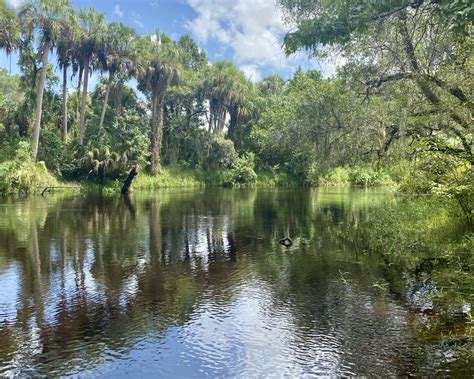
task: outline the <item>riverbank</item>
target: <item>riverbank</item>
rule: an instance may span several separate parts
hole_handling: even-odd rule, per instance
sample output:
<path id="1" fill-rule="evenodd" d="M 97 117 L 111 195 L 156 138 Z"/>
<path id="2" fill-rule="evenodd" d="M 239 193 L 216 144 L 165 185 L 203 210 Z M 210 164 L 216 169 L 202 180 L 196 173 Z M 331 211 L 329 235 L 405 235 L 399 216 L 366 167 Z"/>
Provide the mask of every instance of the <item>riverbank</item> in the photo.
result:
<path id="1" fill-rule="evenodd" d="M 318 177 L 314 174 L 306 178 L 301 178 L 280 170 L 255 171 L 251 168 L 242 168 L 206 170 L 199 168 L 191 168 L 178 165 L 163 166 L 159 175 L 153 176 L 141 170 L 132 185 L 132 190 L 151 190 L 167 188 L 225 187 L 296 187 L 300 186 L 311 187 L 346 187 L 355 186 L 376 187 L 380 186 L 397 188 L 397 183 L 386 172 L 359 167 L 353 168 L 337 167 Z M 86 192 L 98 192 L 113 193 L 119 191 L 126 172 L 115 179 L 107 178 L 102 182 L 93 172 L 80 179 L 73 177 L 69 180 L 60 174 L 55 174 L 47 169 L 43 162 L 33 162 L 27 157 L 16 157 L 18 158 L 0 163 L 0 195 L 15 194 L 32 194 L 41 193 L 46 187 L 61 188 L 71 187 Z"/>

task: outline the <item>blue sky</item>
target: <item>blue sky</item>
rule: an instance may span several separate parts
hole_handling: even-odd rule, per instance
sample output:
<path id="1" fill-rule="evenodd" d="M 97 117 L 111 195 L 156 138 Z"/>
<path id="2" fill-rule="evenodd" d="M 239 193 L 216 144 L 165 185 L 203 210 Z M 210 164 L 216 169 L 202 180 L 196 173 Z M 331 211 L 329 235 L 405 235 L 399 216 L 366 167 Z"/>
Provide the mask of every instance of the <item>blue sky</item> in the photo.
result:
<path id="1" fill-rule="evenodd" d="M 286 58 L 281 49 L 281 41 L 288 27 L 283 24 L 281 12 L 276 5 L 276 0 L 103 0 L 97 1 L 71 0 L 75 8 L 94 6 L 98 10 L 107 14 L 107 21 L 119 21 L 132 27 L 140 34 L 152 33 L 158 28 L 176 39 L 185 34 L 191 35 L 201 47 L 205 49 L 211 61 L 222 59 L 233 61 L 252 81 L 257 81 L 275 72 L 286 78 L 300 65 L 303 69 L 311 68 L 320 69 L 327 76 L 334 72 L 334 64 L 330 63 L 326 64 L 310 59 L 304 54 Z M 5 56 L 1 53 L 0 66 L 8 67 L 8 62 Z M 19 6 L 23 0 L 7 0 L 15 6 Z M 13 67 L 17 58 L 13 57 Z M 17 71 L 14 66 L 12 72 Z M 97 78 L 92 78 L 94 83 Z"/>

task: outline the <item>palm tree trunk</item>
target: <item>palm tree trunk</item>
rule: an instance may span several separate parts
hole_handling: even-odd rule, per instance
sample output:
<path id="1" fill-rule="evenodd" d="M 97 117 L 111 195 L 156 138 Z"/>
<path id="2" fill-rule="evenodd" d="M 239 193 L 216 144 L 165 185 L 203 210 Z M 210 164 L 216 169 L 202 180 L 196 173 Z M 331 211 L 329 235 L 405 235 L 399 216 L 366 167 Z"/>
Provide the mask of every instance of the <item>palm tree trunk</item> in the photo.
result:
<path id="1" fill-rule="evenodd" d="M 213 117 L 213 113 L 212 108 L 209 113 L 209 120 L 208 135 L 209 137 L 212 133 L 213 125 L 214 122 Z"/>
<path id="2" fill-rule="evenodd" d="M 226 111 L 224 107 L 222 107 L 222 108 L 219 115 L 218 127 L 218 131 L 220 134 L 223 130 L 225 125 Z"/>
<path id="3" fill-rule="evenodd" d="M 67 100 L 67 95 L 68 97 L 67 90 L 67 66 L 66 63 L 63 67 L 63 140 L 65 144 L 67 142 L 68 128 L 67 123 L 68 125 L 67 119 L 68 121 Z"/>
<path id="4" fill-rule="evenodd" d="M 38 152 L 40 131 L 42 112 L 42 108 L 44 88 L 46 79 L 48 60 L 48 56 L 51 45 L 48 41 L 44 47 L 42 59 L 42 67 L 41 74 L 38 91 L 36 102 L 36 107 L 34 127 L 33 134 L 33 160 L 36 160 Z"/>
<path id="5" fill-rule="evenodd" d="M 162 137 L 163 133 L 163 104 L 164 98 L 162 94 L 154 93 L 152 101 L 152 108 L 151 131 L 151 173 L 154 175 L 159 173 L 161 169 L 160 158 Z"/>
<path id="6" fill-rule="evenodd" d="M 76 103 L 75 120 L 79 119 L 78 118 L 80 101 L 81 97 L 80 96 L 81 92 L 82 78 L 84 69 L 82 65 L 81 65 L 79 69 L 77 90 L 76 95 Z"/>
<path id="7" fill-rule="evenodd" d="M 85 114 L 87 102 L 87 91 L 89 75 L 89 58 L 87 58 L 84 67 L 85 72 L 84 79 L 82 95 L 82 101 L 80 114 L 79 137 L 79 146 L 83 146 L 84 139 L 85 125 Z"/>
<path id="8" fill-rule="evenodd" d="M 99 130 L 102 129 L 103 124 L 109 96 L 110 91 L 113 80 L 113 72 L 110 72 L 106 90 L 105 97 L 101 113 L 99 126 Z"/>
<path id="9" fill-rule="evenodd" d="M 230 119 L 228 131 L 228 136 L 234 143 L 235 141 L 238 118 L 238 110 L 237 106 L 235 106 L 231 108 L 230 115 Z"/>

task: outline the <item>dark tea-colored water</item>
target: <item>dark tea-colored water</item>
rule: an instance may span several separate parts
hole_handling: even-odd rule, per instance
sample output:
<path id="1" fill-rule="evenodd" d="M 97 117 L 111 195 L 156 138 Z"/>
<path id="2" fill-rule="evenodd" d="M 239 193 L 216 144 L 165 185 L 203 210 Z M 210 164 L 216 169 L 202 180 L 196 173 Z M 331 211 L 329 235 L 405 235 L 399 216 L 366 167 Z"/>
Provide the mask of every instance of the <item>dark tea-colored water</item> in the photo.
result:
<path id="1" fill-rule="evenodd" d="M 232 377 L 266 377 L 330 375 L 426 375 L 474 376 L 473 356 L 446 343 L 446 335 L 427 335 L 436 318 L 414 306 L 404 294 L 389 288 L 411 288 L 403 273 L 390 272 L 377 255 L 363 252 L 349 237 L 371 208 L 384 206 L 391 196 L 382 191 L 352 190 L 328 191 L 304 190 L 171 190 L 152 193 L 135 193 L 128 197 L 87 197 L 71 194 L 49 194 L 45 197 L 0 200 L 0 375 L 42 376 L 77 375 L 81 376 Z M 292 237 L 293 245 L 287 248 L 277 243 L 285 236 Z"/>

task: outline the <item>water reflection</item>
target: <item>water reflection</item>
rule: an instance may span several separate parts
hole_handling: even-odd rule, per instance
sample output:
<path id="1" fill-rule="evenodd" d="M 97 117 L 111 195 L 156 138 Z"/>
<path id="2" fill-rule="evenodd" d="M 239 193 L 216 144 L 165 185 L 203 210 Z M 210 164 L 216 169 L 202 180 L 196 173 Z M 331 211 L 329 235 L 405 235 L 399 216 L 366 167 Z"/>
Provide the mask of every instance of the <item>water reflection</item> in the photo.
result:
<path id="1" fill-rule="evenodd" d="M 63 195 L 4 201 L 0 209 L 0 375 L 134 375 L 212 376 L 299 375 L 396 375 L 448 373 L 473 374 L 468 358 L 432 359 L 442 353 L 438 346 L 420 341 L 416 329 L 423 320 L 399 297 L 375 290 L 372 283 L 385 279 L 385 274 L 375 257 L 359 257 L 357 227 L 370 207 L 383 205 L 388 197 L 378 192 L 341 192 L 245 190 L 208 190 L 204 191 L 165 191 L 153 194 L 134 194 L 129 197 L 71 197 Z M 276 241 L 287 235 L 294 237 L 295 245 L 288 250 Z"/>

